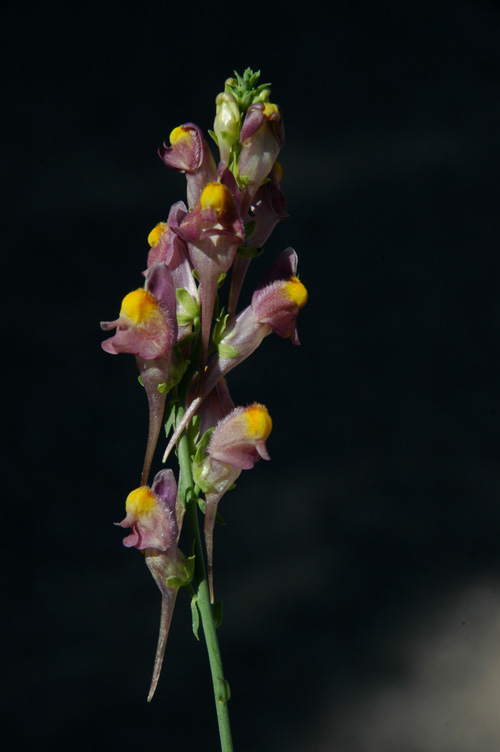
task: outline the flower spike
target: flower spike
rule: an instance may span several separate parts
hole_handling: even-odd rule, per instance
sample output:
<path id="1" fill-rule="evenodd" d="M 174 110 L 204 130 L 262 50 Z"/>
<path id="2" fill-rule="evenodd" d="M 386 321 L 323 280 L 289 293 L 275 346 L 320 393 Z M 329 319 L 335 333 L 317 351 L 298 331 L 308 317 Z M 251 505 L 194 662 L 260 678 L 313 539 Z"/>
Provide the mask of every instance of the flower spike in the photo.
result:
<path id="1" fill-rule="evenodd" d="M 297 275 L 297 254 L 289 247 L 277 259 L 253 293 L 248 306 L 239 308 L 240 295 L 251 260 L 260 256 L 274 227 L 287 216 L 286 201 L 280 187 L 282 171 L 277 159 L 284 142 L 283 118 L 279 106 L 271 101 L 270 83 L 259 84 L 260 72 L 249 69 L 226 80 L 223 91 L 217 96 L 212 138 L 220 151 L 215 160 L 199 126 L 189 122 L 173 129 L 158 154 L 167 167 L 186 176 L 186 194 L 149 233 L 147 263 L 143 262 L 142 285 L 124 297 L 117 320 L 101 322 L 101 328 L 109 333 L 101 347 L 110 354 L 128 353 L 134 356 L 148 401 L 149 427 L 140 485 L 127 496 L 125 517 L 117 526 L 127 529 L 122 545 L 140 550 L 161 595 L 160 625 L 148 702 L 153 698 L 160 676 L 178 588 L 189 585 L 193 631 L 197 639 L 201 622 L 210 660 L 222 749 L 227 752 L 232 749 L 227 704 L 231 692 L 224 678 L 216 633 L 222 611 L 214 601 L 213 565 L 214 529 L 219 502 L 241 474 L 261 459 L 269 460 L 267 441 L 273 425 L 267 409 L 259 403 L 235 408 L 226 384 L 226 375 L 250 356 L 273 331 L 298 346 L 297 315 L 307 302 L 307 291 Z M 163 425 L 169 442 L 163 460 L 177 444 L 178 479 L 170 469 L 162 470 L 149 479 Z M 178 548 L 185 512 L 188 518 L 189 559 Z M 199 529 L 199 512 L 204 513 L 204 541 Z M 230 287 L 222 289 L 227 276 Z"/>

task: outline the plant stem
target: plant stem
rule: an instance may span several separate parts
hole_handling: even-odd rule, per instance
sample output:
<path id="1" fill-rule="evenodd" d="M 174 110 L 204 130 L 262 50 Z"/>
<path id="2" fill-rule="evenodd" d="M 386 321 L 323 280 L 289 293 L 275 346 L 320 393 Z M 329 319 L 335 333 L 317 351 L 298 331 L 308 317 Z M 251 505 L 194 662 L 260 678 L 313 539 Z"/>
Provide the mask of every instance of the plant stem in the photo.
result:
<path id="1" fill-rule="evenodd" d="M 229 686 L 224 677 L 220 650 L 210 601 L 207 576 L 198 519 L 198 508 L 193 489 L 194 484 L 192 478 L 189 440 L 185 431 L 178 442 L 178 456 L 180 468 L 181 490 L 186 503 L 186 515 L 191 541 L 194 541 L 195 551 L 195 572 L 193 585 L 197 595 L 197 605 L 200 615 L 208 653 L 211 671 L 222 752 L 233 752 L 233 748 L 227 703 L 230 695 Z"/>

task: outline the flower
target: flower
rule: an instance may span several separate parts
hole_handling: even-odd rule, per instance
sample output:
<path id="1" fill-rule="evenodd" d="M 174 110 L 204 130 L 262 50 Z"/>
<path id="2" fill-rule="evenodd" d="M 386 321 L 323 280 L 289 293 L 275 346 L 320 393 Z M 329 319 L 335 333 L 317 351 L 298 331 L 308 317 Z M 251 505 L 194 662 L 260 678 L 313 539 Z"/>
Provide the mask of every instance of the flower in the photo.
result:
<path id="1" fill-rule="evenodd" d="M 216 169 L 215 161 L 199 127 L 191 123 L 187 123 L 176 128 L 170 133 L 170 148 L 164 143 L 158 152 L 160 157 L 169 168 L 186 174 L 187 184 L 187 198 L 189 209 L 196 204 L 206 183 L 214 179 Z"/>
<path id="2" fill-rule="evenodd" d="M 102 343 L 103 349 L 111 354 L 126 353 L 134 354 L 148 398 L 149 414 L 149 431 L 141 479 L 142 484 L 147 483 L 150 468 L 162 423 L 165 404 L 167 387 L 181 374 L 173 349 L 177 339 L 178 330 L 176 314 L 176 298 L 172 272 L 163 261 L 151 266 L 146 275 L 145 286 L 128 294 L 123 300 L 119 317 L 115 322 L 101 322 L 101 328 L 106 331 L 116 328 L 115 335 Z"/>
<path id="3" fill-rule="evenodd" d="M 122 302 L 119 319 L 109 322 L 101 322 L 101 327 L 104 331 L 117 330 L 114 336 L 102 342 L 103 349 L 111 354 L 126 353 L 137 355 L 147 360 L 163 357 L 167 357 L 176 341 L 177 336 L 176 305 L 175 290 L 171 271 L 164 262 L 152 266 L 148 272 L 144 288 L 140 288 L 126 295 Z"/>
<path id="4" fill-rule="evenodd" d="M 218 282 L 221 276 L 227 273 L 233 262 L 238 245 L 243 241 L 244 233 L 243 224 L 239 210 L 239 192 L 233 174 L 225 167 L 219 176 L 219 180 L 210 182 L 205 186 L 195 207 L 183 220 L 176 231 L 186 241 L 191 262 L 199 277 L 202 330 L 202 362 L 206 362 L 214 305 Z"/>
<path id="5" fill-rule="evenodd" d="M 134 547 L 140 550 L 152 548 L 162 551 L 168 550 L 177 539 L 178 531 L 177 521 L 175 512 L 177 496 L 177 484 L 172 470 L 168 469 L 158 472 L 151 487 L 144 485 L 136 489 L 129 494 L 126 501 L 126 518 L 116 525 L 125 528 L 131 528 L 131 533 L 122 541 L 126 547 Z"/>
<path id="6" fill-rule="evenodd" d="M 281 336 L 290 339 L 293 344 L 299 345 L 296 322 L 299 311 L 307 303 L 307 290 L 296 275 L 298 261 L 297 254 L 291 247 L 280 254 L 253 294 L 251 304 L 230 321 L 217 343 L 217 352 L 210 361 L 202 379 L 200 395 L 192 400 L 183 417 L 171 437 L 163 457 L 164 462 L 180 436 L 204 400 L 221 379 L 255 351 L 265 337 L 274 331 Z"/>
<path id="7" fill-rule="evenodd" d="M 240 141 L 242 147 L 238 163 L 239 177 L 245 187 L 242 203 L 242 212 L 246 213 L 257 190 L 271 171 L 280 151 L 284 143 L 284 130 L 281 109 L 275 104 L 268 102 L 257 102 L 248 108 L 241 130 Z"/>
<path id="8" fill-rule="evenodd" d="M 132 532 L 122 542 L 127 547 L 134 547 L 144 552 L 146 563 L 162 595 L 162 602 L 159 635 L 148 701 L 152 699 L 160 676 L 169 629 L 179 587 L 190 582 L 193 572 L 193 560 L 187 560 L 177 546 L 184 512 L 178 500 L 176 481 L 172 470 L 166 469 L 157 474 L 152 486 L 142 486 L 129 493 L 126 502 L 126 517 L 118 526 L 131 528 Z"/>
<path id="9" fill-rule="evenodd" d="M 277 224 L 288 216 L 287 211 L 286 200 L 279 186 L 282 172 L 280 167 L 276 161 L 269 175 L 269 179 L 258 189 L 252 201 L 250 209 L 250 217 L 245 223 L 245 241 L 239 248 L 235 258 L 231 274 L 231 283 L 228 310 L 231 315 L 235 315 L 242 285 L 252 258 L 262 253 L 262 247 L 269 237 Z"/>
<path id="10" fill-rule="evenodd" d="M 266 447 L 266 441 L 272 429 L 272 422 L 267 410 L 263 405 L 256 403 L 246 408 L 236 408 L 224 419 L 217 426 L 212 436 L 207 450 L 212 460 L 228 464 L 241 469 L 251 469 L 260 458 L 270 460 Z"/>
<path id="11" fill-rule="evenodd" d="M 289 248 L 282 252 L 253 294 L 251 305 L 242 311 L 230 322 L 218 344 L 218 353 L 209 364 L 202 387 L 202 395 L 208 394 L 217 381 L 253 353 L 265 337 L 273 332 L 285 338 L 289 338 L 294 345 L 300 344 L 297 332 L 296 320 L 300 309 L 304 307 L 307 301 L 307 290 L 296 275 L 298 258 L 294 250 Z"/>
<path id="12" fill-rule="evenodd" d="M 213 583 L 213 531 L 219 502 L 224 494 L 234 483 L 243 469 L 251 469 L 260 458 L 270 460 L 266 445 L 266 441 L 272 429 L 272 421 L 265 406 L 255 403 L 245 408 L 241 407 L 234 408 L 216 427 L 211 437 L 204 458 L 193 469 L 194 480 L 204 492 L 206 501 L 204 530 L 207 554 L 208 572 L 211 601 L 214 602 Z"/>

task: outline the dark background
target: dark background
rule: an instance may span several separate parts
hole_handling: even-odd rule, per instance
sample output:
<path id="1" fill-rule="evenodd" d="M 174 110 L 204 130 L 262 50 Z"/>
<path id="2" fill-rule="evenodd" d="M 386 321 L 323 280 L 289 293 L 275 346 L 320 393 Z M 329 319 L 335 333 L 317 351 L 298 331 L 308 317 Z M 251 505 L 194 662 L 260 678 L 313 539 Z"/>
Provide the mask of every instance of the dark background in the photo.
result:
<path id="1" fill-rule="evenodd" d="M 159 620 L 160 596 L 138 552 L 121 547 L 122 532 L 111 524 L 123 517 L 125 495 L 138 484 L 148 415 L 132 358 L 103 354 L 99 321 L 115 319 L 123 295 L 140 284 L 150 230 L 186 192 L 184 178 L 165 169 L 155 152 L 175 126 L 190 120 L 211 129 L 216 95 L 233 69 L 260 68 L 284 112 L 287 141 L 281 157 L 290 218 L 279 226 L 252 267 L 242 303 L 278 253 L 289 244 L 299 253 L 299 272 L 311 295 L 299 318 L 300 348 L 273 336 L 228 380 L 235 403 L 264 402 L 275 422 L 268 446 L 272 459 L 241 475 L 237 490 L 220 505 L 227 527 L 216 529 L 216 590 L 226 609 L 220 636 L 226 673 L 233 692 L 230 709 L 237 752 L 498 752 L 500 741 L 499 377 L 498 148 L 500 11 L 496 2 L 417 2 L 302 4 L 299 11 L 257 2 L 239 6 L 103 2 L 99 7 L 51 2 L 9 7 L 3 25 L 4 287 L 4 323 L 7 444 L 3 522 L 5 565 L 5 732 L 15 734 L 9 749 L 218 750 L 218 739 L 206 653 L 191 634 L 188 596 L 179 594 L 159 688 L 151 706 L 146 704 Z"/>

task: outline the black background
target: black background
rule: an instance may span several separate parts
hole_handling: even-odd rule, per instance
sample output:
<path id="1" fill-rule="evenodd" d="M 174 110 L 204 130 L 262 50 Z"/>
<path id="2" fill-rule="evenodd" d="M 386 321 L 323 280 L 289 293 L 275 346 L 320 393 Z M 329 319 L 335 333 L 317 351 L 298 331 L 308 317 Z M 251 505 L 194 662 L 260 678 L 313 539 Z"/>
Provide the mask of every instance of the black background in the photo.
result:
<path id="1" fill-rule="evenodd" d="M 236 751 L 497 752 L 500 747 L 500 611 L 498 377 L 499 306 L 498 219 L 499 11 L 496 2 L 431 2 L 333 2 L 329 11 L 313 2 L 294 10 L 257 2 L 240 6 L 103 2 L 99 7 L 51 2 L 9 8 L 3 27 L 4 285 L 3 327 L 7 441 L 3 522 L 5 565 L 5 732 L 13 731 L 12 749 L 155 749 L 218 750 L 218 737 L 206 654 L 192 636 L 187 593 L 179 594 L 159 689 L 151 706 L 146 703 L 158 628 L 160 597 L 140 555 L 121 546 L 122 532 L 111 524 L 123 517 L 125 495 L 138 484 L 148 416 L 132 357 L 113 358 L 101 351 L 99 321 L 115 319 L 123 295 L 141 283 L 149 231 L 185 193 L 184 179 L 166 169 L 155 153 L 174 127 L 189 120 L 211 129 L 215 96 L 234 69 L 259 68 L 284 112 L 287 142 L 280 158 L 290 217 L 278 227 L 248 277 L 242 304 L 279 251 L 291 244 L 299 253 L 299 273 L 311 296 L 298 321 L 301 348 L 273 336 L 228 380 L 235 403 L 265 402 L 275 422 L 268 446 L 272 459 L 241 475 L 237 488 L 220 506 L 227 525 L 215 531 L 216 592 L 226 607 L 220 638 L 232 696 L 230 707 Z"/>

